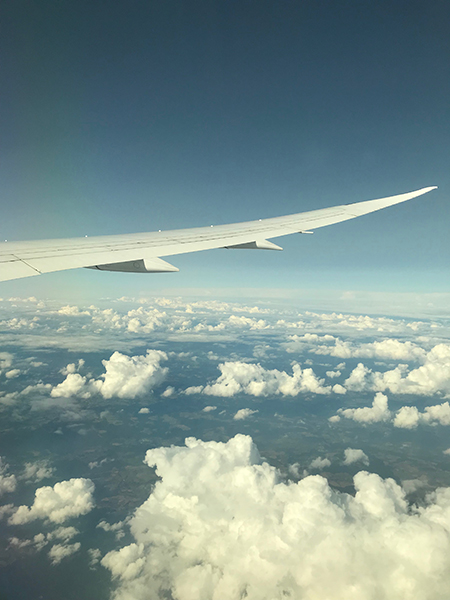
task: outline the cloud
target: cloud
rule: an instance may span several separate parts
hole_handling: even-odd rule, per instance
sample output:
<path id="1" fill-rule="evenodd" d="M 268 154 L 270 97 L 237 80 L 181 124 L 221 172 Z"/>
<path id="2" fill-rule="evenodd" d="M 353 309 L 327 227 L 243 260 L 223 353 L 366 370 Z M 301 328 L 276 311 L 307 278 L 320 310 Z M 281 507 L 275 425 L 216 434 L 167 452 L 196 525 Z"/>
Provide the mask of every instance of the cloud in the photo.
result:
<path id="1" fill-rule="evenodd" d="M 400 428 L 411 429 L 415 429 L 419 424 L 436 425 L 438 424 L 446 426 L 450 425 L 450 405 L 448 401 L 441 404 L 425 407 L 424 412 L 420 413 L 416 407 L 412 406 L 403 406 L 397 413 L 394 420 L 394 426 Z"/>
<path id="2" fill-rule="evenodd" d="M 97 528 L 103 529 L 106 532 L 114 532 L 117 540 L 118 540 L 125 536 L 125 532 L 123 530 L 126 521 L 120 521 L 113 524 L 110 524 L 103 520 L 98 523 Z"/>
<path id="3" fill-rule="evenodd" d="M 450 527 L 447 519 L 450 509 L 450 488 L 442 488 L 427 496 L 423 506 L 408 505 L 403 489 L 392 480 L 362 471 L 354 476 L 355 496 L 332 490 L 325 479 L 319 475 L 305 477 L 297 483 L 283 481 L 280 474 L 274 467 L 262 462 L 251 438 L 239 435 L 225 443 L 204 442 L 188 437 L 185 447 L 156 448 L 147 452 L 146 461 L 149 466 L 155 466 L 159 478 L 147 501 L 135 511 L 131 521 L 133 543 L 107 554 L 101 562 L 117 580 L 114 598 L 118 600 L 174 597 L 178 600 L 250 599 L 265 600 L 276 598 L 325 598 L 336 600 L 343 598 L 401 600 L 446 598 L 450 585 L 448 559 L 450 548 Z"/>
<path id="4" fill-rule="evenodd" d="M 165 352 L 154 350 L 147 350 L 146 355 L 136 356 L 128 356 L 115 351 L 109 360 L 102 361 L 106 371 L 102 376 L 103 381 L 99 380 L 94 382 L 94 386 L 101 394 L 104 398 L 108 399 L 114 396 L 133 399 L 147 393 L 155 386 L 163 381 L 169 369 L 160 367 L 161 361 L 167 360 L 167 356 Z"/>
<path id="5" fill-rule="evenodd" d="M 317 459 L 312 460 L 309 466 L 309 469 L 314 470 L 322 470 L 327 467 L 331 466 L 331 461 L 326 458 L 319 457 L 315 458 Z"/>
<path id="6" fill-rule="evenodd" d="M 172 397 L 175 393 L 175 388 L 172 386 L 168 386 L 164 392 L 162 392 L 161 396 L 165 398 L 167 398 Z"/>
<path id="7" fill-rule="evenodd" d="M 14 525 L 24 524 L 39 519 L 47 519 L 52 522 L 57 523 L 62 523 L 71 518 L 87 514 L 94 506 L 93 494 L 94 490 L 94 484 L 90 479 L 78 478 L 56 483 L 53 487 L 45 486 L 37 489 L 35 493 L 35 499 L 33 505 L 30 507 L 23 505 L 17 508 L 15 512 L 9 519 L 9 524 Z"/>
<path id="8" fill-rule="evenodd" d="M 410 371 L 407 365 L 399 365 L 395 369 L 384 372 L 374 372 L 360 363 L 354 370 L 344 384 L 348 389 L 358 391 L 368 390 L 381 391 L 390 391 L 396 394 L 412 394 L 428 396 L 440 393 L 446 396 L 450 396 L 450 344 L 438 344 L 427 353 L 421 366 Z"/>
<path id="9" fill-rule="evenodd" d="M 145 564 L 146 560 L 143 556 L 144 545 L 132 543 L 118 551 L 112 551 L 105 555 L 101 562 L 102 565 L 111 571 L 113 578 L 120 578 L 125 581 L 135 579 L 140 573 Z"/>
<path id="10" fill-rule="evenodd" d="M 202 409 L 202 412 L 209 412 L 213 411 L 217 409 L 217 406 L 207 406 Z"/>
<path id="11" fill-rule="evenodd" d="M 11 353 L 7 352 L 0 352 L 0 374 L 4 369 L 8 369 L 12 366 L 13 356 Z"/>
<path id="12" fill-rule="evenodd" d="M 53 565 L 59 564 L 63 559 L 73 554 L 79 550 L 82 545 L 78 542 L 72 544 L 56 544 L 52 547 L 48 553 L 49 556 Z"/>
<path id="13" fill-rule="evenodd" d="M 243 420 L 254 414 L 260 412 L 257 410 L 253 410 L 248 408 L 244 408 L 239 410 L 238 410 L 234 416 L 233 417 L 234 420 Z"/>
<path id="14" fill-rule="evenodd" d="M 20 374 L 21 373 L 20 369 L 13 369 L 6 372 L 5 375 L 6 378 L 9 379 L 17 378 Z"/>
<path id="15" fill-rule="evenodd" d="M 159 364 L 167 359 L 166 353 L 158 350 L 147 350 L 146 355 L 128 356 L 117 351 L 113 353 L 109 359 L 101 361 L 106 370 L 98 380 L 88 378 L 75 371 L 84 366 L 84 362 L 81 358 L 77 365 L 71 363 L 61 371 L 67 375 L 64 381 L 52 388 L 47 384 L 44 389 L 51 389 L 50 395 L 55 398 L 69 398 L 76 396 L 83 398 L 88 398 L 99 392 L 106 400 L 115 397 L 132 399 L 146 394 L 155 386 L 163 381 L 168 371 Z M 33 389 L 37 386 L 33 386 L 29 389 Z"/>
<path id="16" fill-rule="evenodd" d="M 318 379 L 311 368 L 303 369 L 296 362 L 292 363 L 293 374 L 290 375 L 284 371 L 264 369 L 261 365 L 236 361 L 222 363 L 217 366 L 222 373 L 215 382 L 207 385 L 188 388 L 185 393 L 200 393 L 217 396 L 230 397 L 240 393 L 256 396 L 280 395 L 289 396 L 295 396 L 302 392 L 309 392 L 319 394 L 331 394 L 331 387 L 323 386 L 324 380 Z"/>
<path id="17" fill-rule="evenodd" d="M 64 375 L 67 375 L 71 373 L 75 373 L 79 371 L 84 365 L 85 363 L 84 359 L 79 359 L 77 363 L 71 363 L 66 366 L 66 367 L 62 368 L 60 372 Z"/>
<path id="18" fill-rule="evenodd" d="M 70 541 L 75 536 L 79 535 L 79 531 L 73 526 L 67 527 L 60 527 L 49 533 L 48 533 L 46 537 L 48 541 L 58 539 L 62 540 L 66 542 Z"/>
<path id="19" fill-rule="evenodd" d="M 0 496 L 6 493 L 10 493 L 15 491 L 17 486 L 17 481 L 15 475 L 8 473 L 9 465 L 5 461 L 3 457 L 0 457 Z"/>
<path id="20" fill-rule="evenodd" d="M 419 423 L 420 419 L 420 414 L 417 408 L 413 406 L 403 406 L 397 413 L 394 419 L 394 426 L 400 428 L 409 429 L 413 429 L 417 427 Z"/>
<path id="21" fill-rule="evenodd" d="M 50 467 L 48 461 L 43 460 L 32 463 L 25 463 L 24 472 L 20 478 L 36 483 L 44 479 L 48 478 L 52 476 L 54 472 L 54 468 Z"/>
<path id="22" fill-rule="evenodd" d="M 147 407 L 142 407 L 138 412 L 138 414 L 149 414 L 150 412 L 149 408 Z"/>
<path id="23" fill-rule="evenodd" d="M 351 342 L 335 338 L 333 346 L 325 345 L 318 346 L 312 350 L 315 354 L 322 355 L 328 355 L 344 359 L 355 358 L 370 358 L 382 360 L 406 360 L 421 361 L 425 359 L 427 353 L 424 349 L 409 341 L 403 342 L 396 339 L 389 339 L 356 345 Z"/>
<path id="24" fill-rule="evenodd" d="M 63 382 L 54 387 L 51 391 L 51 397 L 58 397 L 69 398 L 73 396 L 79 395 L 82 397 L 86 398 L 90 397 L 91 393 L 87 384 L 87 379 L 78 373 L 69 372 Z"/>
<path id="25" fill-rule="evenodd" d="M 328 421 L 333 423 L 340 421 L 340 416 L 362 423 L 392 422 L 395 427 L 406 429 L 413 429 L 417 428 L 419 424 L 432 425 L 442 425 L 446 426 L 450 425 L 450 403 L 447 401 L 441 404 L 434 405 L 425 407 L 423 412 L 420 412 L 416 406 L 402 406 L 393 416 L 388 407 L 388 398 L 379 391 L 375 396 L 372 407 L 368 407 L 343 409 L 338 409 L 338 415 L 329 418 Z"/>
<path id="26" fill-rule="evenodd" d="M 357 462 L 361 462 L 366 465 L 369 465 L 369 458 L 361 449 L 357 449 L 347 448 L 344 452 L 344 464 L 349 465 L 353 464 Z"/>
<path id="27" fill-rule="evenodd" d="M 377 393 L 372 403 L 372 407 L 368 407 L 343 409 L 338 410 L 339 415 L 352 420 L 362 423 L 373 423 L 390 421 L 391 417 L 391 413 L 388 408 L 388 399 L 383 393 Z"/>
<path id="28" fill-rule="evenodd" d="M 0 497 L 5 493 L 10 493 L 15 491 L 17 484 L 16 478 L 14 474 L 10 475 L 0 475 Z"/>

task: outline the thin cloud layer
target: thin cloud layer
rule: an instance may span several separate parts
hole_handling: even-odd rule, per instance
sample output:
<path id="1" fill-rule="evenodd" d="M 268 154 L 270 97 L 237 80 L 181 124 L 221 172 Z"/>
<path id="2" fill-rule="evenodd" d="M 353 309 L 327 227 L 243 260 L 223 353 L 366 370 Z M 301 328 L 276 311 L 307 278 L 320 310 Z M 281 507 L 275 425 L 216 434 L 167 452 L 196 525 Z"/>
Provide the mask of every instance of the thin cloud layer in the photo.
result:
<path id="1" fill-rule="evenodd" d="M 146 461 L 161 477 L 148 499 L 135 513 L 131 521 L 132 544 L 108 553 L 101 561 L 117 581 L 115 600 L 174 597 L 178 600 L 237 600 L 245 596 L 250 600 L 293 598 L 340 600 L 349 598 L 360 600 L 408 600 L 445 598 L 450 588 L 450 488 L 442 488 L 427 496 L 424 507 L 408 506 L 404 490 L 392 480 L 362 471 L 354 477 L 356 496 L 333 491 L 322 476 L 309 476 L 296 483 L 284 483 L 276 469 L 262 462 L 250 437 L 239 435 L 226 443 L 204 442 L 188 437 L 185 447 L 158 448 L 147 452 Z"/>

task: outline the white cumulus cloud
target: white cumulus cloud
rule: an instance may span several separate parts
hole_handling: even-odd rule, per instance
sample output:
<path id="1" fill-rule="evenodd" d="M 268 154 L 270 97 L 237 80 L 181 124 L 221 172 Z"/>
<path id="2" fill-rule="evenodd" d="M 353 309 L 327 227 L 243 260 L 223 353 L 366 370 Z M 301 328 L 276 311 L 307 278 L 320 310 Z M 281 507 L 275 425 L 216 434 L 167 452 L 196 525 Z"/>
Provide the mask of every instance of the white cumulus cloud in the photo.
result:
<path id="1" fill-rule="evenodd" d="M 350 465 L 359 462 L 361 462 L 366 465 L 369 465 L 369 457 L 365 454 L 363 450 L 359 449 L 347 448 L 344 452 L 344 465 Z"/>
<path id="2" fill-rule="evenodd" d="M 50 558 L 53 565 L 59 564 L 63 559 L 73 554 L 79 550 L 81 546 L 80 542 L 77 542 L 73 544 L 57 544 L 53 545 L 48 554 Z"/>
<path id="3" fill-rule="evenodd" d="M 260 412 L 257 410 L 253 410 L 248 408 L 245 408 L 238 410 L 233 417 L 234 420 L 243 420 L 254 414 Z"/>
<path id="4" fill-rule="evenodd" d="M 8 472 L 9 466 L 5 461 L 3 457 L 0 457 L 0 497 L 5 493 L 10 493 L 15 491 L 17 486 L 17 480 L 15 475 Z"/>
<path id="5" fill-rule="evenodd" d="M 35 493 L 35 499 L 33 504 L 30 508 L 25 505 L 20 506 L 10 517 L 8 522 L 13 525 L 24 524 L 39 519 L 47 519 L 52 522 L 57 523 L 62 523 L 71 518 L 87 514 L 94 506 L 93 494 L 94 490 L 94 483 L 89 479 L 81 478 L 75 479 L 76 478 L 56 483 L 53 487 L 45 486 L 37 489 Z"/>
<path id="6" fill-rule="evenodd" d="M 322 458 L 320 456 L 310 462 L 309 468 L 312 470 L 322 470 L 327 467 L 331 466 L 331 461 L 326 458 Z"/>
<path id="7" fill-rule="evenodd" d="M 343 409 L 338 410 L 339 415 L 352 420 L 363 423 L 370 423 L 390 421 L 391 417 L 391 413 L 388 408 L 388 398 L 380 392 L 376 394 L 371 407 L 367 407 Z"/>
<path id="8" fill-rule="evenodd" d="M 362 471 L 354 476 L 355 496 L 331 490 L 325 478 L 317 475 L 305 477 L 297 483 L 285 483 L 276 469 L 262 462 L 250 437 L 239 435 L 225 443 L 204 442 L 188 437 L 185 447 L 156 448 L 147 452 L 146 463 L 155 467 L 160 480 L 142 506 L 137 509 L 131 520 L 132 544 L 106 554 L 102 562 L 117 580 L 115 600 L 135 600 L 173 598 L 180 600 L 236 600 L 245 597 L 251 600 L 268 600 L 294 598 L 339 600 L 352 598 L 359 600 L 409 600 L 446 598 L 450 587 L 449 557 L 450 553 L 450 488 L 442 488 L 427 496 L 423 506 L 409 506 L 404 491 L 395 481 Z"/>
<path id="9" fill-rule="evenodd" d="M 146 355 L 128 356 L 116 351 L 112 355 L 109 360 L 102 361 L 106 371 L 101 380 L 94 381 L 94 386 L 101 393 L 104 398 L 108 399 L 114 396 L 122 398 L 135 398 L 143 395 L 155 386 L 163 381 L 169 369 L 161 367 L 160 362 L 168 359 L 165 352 L 154 350 L 147 350 Z"/>
<path id="10" fill-rule="evenodd" d="M 445 397 L 450 396 L 450 344 L 437 344 L 425 355 L 423 364 L 415 369 L 409 369 L 408 365 L 402 364 L 391 370 L 383 372 L 373 371 L 360 363 L 352 372 L 344 384 L 348 389 L 356 391 L 368 390 L 381 391 L 390 391 L 396 394 L 413 394 L 427 396 L 441 393 Z"/>
<path id="11" fill-rule="evenodd" d="M 67 376 L 62 382 L 51 389 L 50 396 L 57 398 L 69 398 L 75 396 L 83 398 L 88 398 L 99 392 L 104 398 L 109 399 L 114 396 L 132 399 L 145 394 L 164 380 L 169 369 L 161 367 L 161 362 L 167 360 L 167 353 L 156 350 L 147 350 L 145 355 L 128 356 L 117 351 L 112 354 L 110 358 L 102 361 L 105 371 L 98 379 L 88 379 L 76 371 L 84 365 L 84 360 L 79 360 L 77 365 L 71 363 L 61 371 Z"/>
<path id="12" fill-rule="evenodd" d="M 394 420 L 394 426 L 400 428 L 411 429 L 415 429 L 419 424 L 436 425 L 438 424 L 446 426 L 450 425 L 450 405 L 448 401 L 441 404 L 425 407 L 424 411 L 420 412 L 415 406 L 403 406 L 397 413 Z"/>
<path id="13" fill-rule="evenodd" d="M 229 361 L 218 365 L 221 374 L 216 381 L 205 386 L 197 386 L 186 389 L 185 393 L 202 393 L 208 395 L 230 397 L 240 393 L 256 396 L 280 395 L 289 396 L 295 396 L 302 392 L 309 392 L 319 394 L 331 394 L 331 387 L 323 385 L 325 380 L 318 378 L 311 368 L 303 369 L 298 363 L 292 363 L 292 375 L 276 369 L 265 369 L 259 364 L 254 364 L 237 361 L 233 362 Z"/>

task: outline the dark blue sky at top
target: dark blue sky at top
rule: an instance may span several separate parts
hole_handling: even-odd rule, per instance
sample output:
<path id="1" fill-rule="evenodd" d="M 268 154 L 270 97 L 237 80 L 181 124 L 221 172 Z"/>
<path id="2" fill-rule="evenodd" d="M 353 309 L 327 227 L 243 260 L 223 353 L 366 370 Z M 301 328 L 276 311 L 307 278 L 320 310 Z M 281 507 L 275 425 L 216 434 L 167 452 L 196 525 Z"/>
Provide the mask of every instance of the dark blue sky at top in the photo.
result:
<path id="1" fill-rule="evenodd" d="M 35 2 L 18 0 L 2 4 L 1 56 L 1 158 L 2 220 L 1 237 L 13 239 L 91 235 L 194 226 L 272 216 L 388 195 L 436 184 L 440 187 L 434 196 L 307 237 L 282 240 L 288 255 L 239 256 L 240 269 L 248 261 L 251 283 L 256 286 L 266 268 L 274 286 L 284 286 L 294 267 L 305 262 L 317 272 L 315 284 L 325 286 L 331 271 L 345 273 L 342 283 L 346 287 L 383 288 L 382 277 L 361 277 L 361 271 L 391 269 L 408 273 L 401 285 L 412 288 L 420 271 L 428 279 L 419 289 L 442 290 L 448 258 L 448 219 L 450 98 L 450 7 L 447 2 L 323 1 L 233 1 Z M 227 254 L 215 252 L 173 260 L 186 272 L 170 285 L 232 285 L 236 265 Z M 80 281 L 93 282 L 92 274 L 70 274 Z M 57 286 L 60 275 L 51 275 L 47 281 Z M 399 273 L 388 277 L 394 288 Z"/>

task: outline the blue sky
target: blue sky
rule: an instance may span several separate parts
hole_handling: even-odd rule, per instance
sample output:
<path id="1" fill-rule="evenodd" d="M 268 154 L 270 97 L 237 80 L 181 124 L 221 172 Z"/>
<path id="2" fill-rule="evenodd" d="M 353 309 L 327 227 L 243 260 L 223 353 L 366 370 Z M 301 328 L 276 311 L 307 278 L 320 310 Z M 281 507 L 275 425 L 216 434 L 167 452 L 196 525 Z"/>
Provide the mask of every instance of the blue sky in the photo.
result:
<path id="1" fill-rule="evenodd" d="M 48 2 L 14 2 L 2 7 L 3 32 L 0 37 L 2 104 L 0 119 L 2 211 L 1 236 L 6 240 L 107 234 L 204 225 L 267 217 L 400 193 L 435 184 L 440 188 L 426 197 L 361 219 L 317 231 L 313 236 L 296 236 L 280 240 L 285 253 L 215 251 L 173 258 L 181 273 L 147 278 L 80 271 L 3 284 L 4 293 L 56 294 L 81 288 L 91 295 L 147 291 L 154 293 L 163 288 L 291 288 L 433 293 L 449 291 L 448 191 L 449 187 L 450 8 L 446 2 L 325 1 L 173 2 Z"/>

